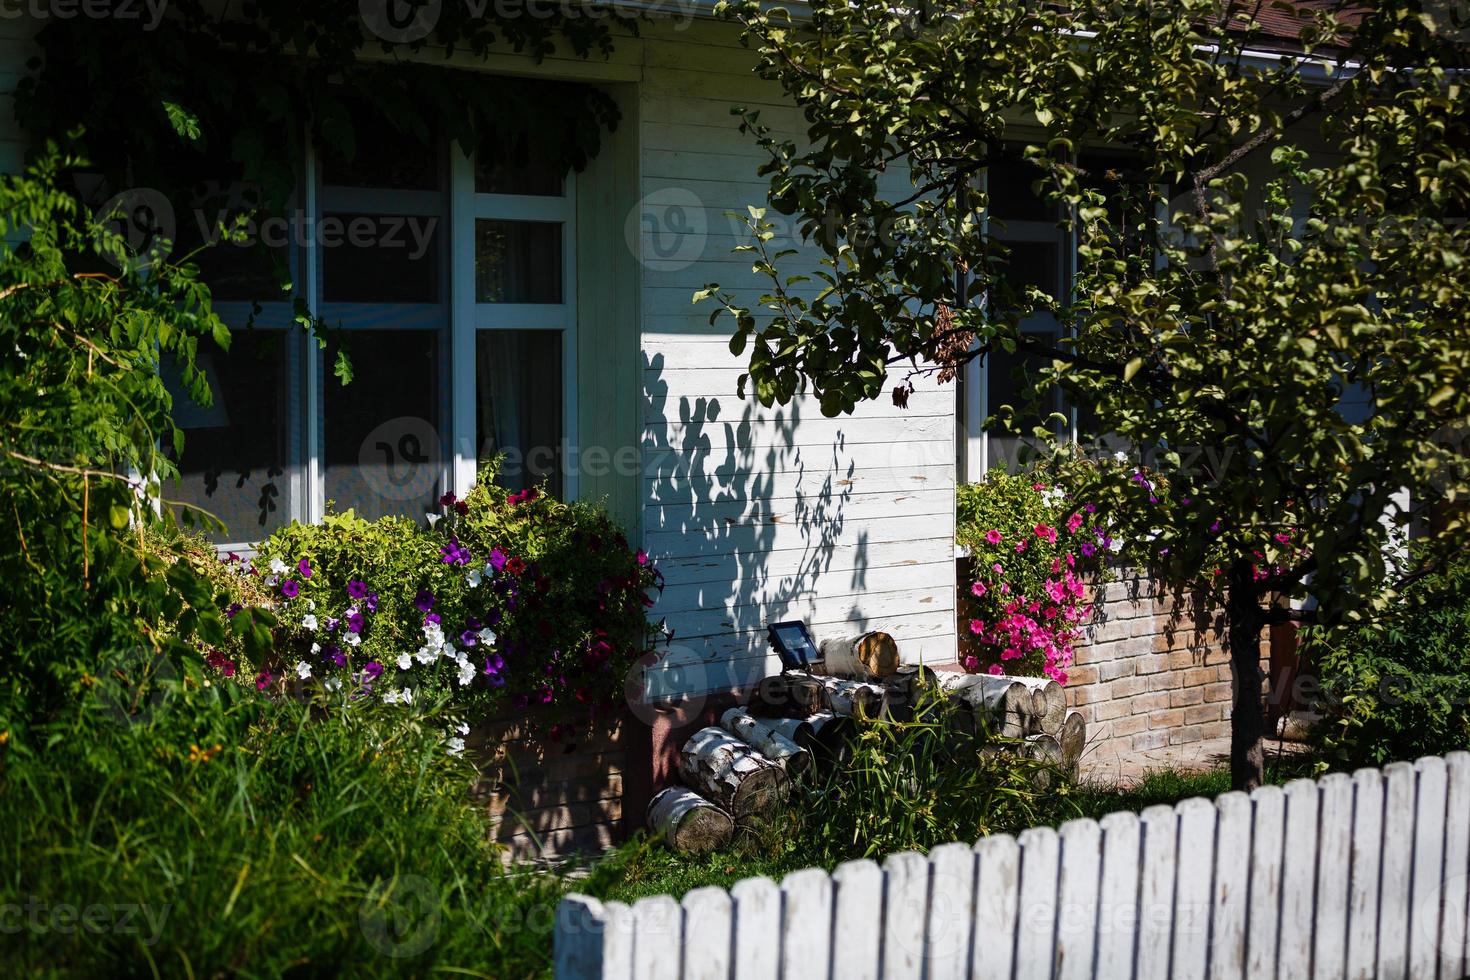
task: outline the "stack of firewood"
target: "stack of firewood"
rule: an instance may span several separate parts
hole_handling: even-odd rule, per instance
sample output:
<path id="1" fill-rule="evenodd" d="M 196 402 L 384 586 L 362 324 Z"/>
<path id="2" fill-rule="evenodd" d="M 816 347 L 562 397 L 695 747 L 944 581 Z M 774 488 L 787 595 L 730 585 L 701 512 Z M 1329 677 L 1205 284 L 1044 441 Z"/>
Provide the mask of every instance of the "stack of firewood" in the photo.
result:
<path id="1" fill-rule="evenodd" d="M 698 853 L 726 846 L 738 828 L 758 826 L 785 800 L 792 781 L 815 769 L 833 765 L 843 757 L 854 725 L 865 719 L 909 720 L 925 702 L 925 691 L 941 691 L 955 708 L 960 726 L 995 734 L 994 749 L 1045 762 L 1074 775 L 1087 738 L 1080 713 L 1067 710 L 1060 685 L 1050 679 L 939 672 L 917 665 L 900 665 L 897 644 L 886 633 L 870 632 L 859 636 L 825 640 L 819 645 L 824 658 L 816 673 L 789 671 L 762 679 L 748 705 L 726 710 L 719 725 L 698 730 L 682 747 L 678 768 L 685 785 L 666 788 L 649 801 L 647 826 L 677 852 Z"/>

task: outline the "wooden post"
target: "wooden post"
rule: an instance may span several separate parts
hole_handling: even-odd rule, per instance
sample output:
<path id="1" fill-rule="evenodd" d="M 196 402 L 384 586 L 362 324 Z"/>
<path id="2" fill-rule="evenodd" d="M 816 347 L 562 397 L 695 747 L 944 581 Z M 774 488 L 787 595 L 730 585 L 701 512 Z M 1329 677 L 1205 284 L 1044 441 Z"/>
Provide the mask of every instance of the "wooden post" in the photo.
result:
<path id="1" fill-rule="evenodd" d="M 671 787 L 662 791 L 651 800 L 647 809 L 647 822 L 649 829 L 662 838 L 671 849 L 679 853 L 696 854 L 718 849 L 728 845 L 734 833 L 734 823 L 726 812 L 685 787 Z"/>
<path id="2" fill-rule="evenodd" d="M 754 717 L 741 707 L 729 708 L 722 716 L 721 724 L 724 729 L 758 751 L 765 757 L 781 766 L 792 777 L 798 776 L 809 768 L 811 763 L 810 753 L 784 734 L 771 722 Z"/>
<path id="3" fill-rule="evenodd" d="M 788 783 L 785 771 L 721 728 L 709 727 L 696 732 L 684 745 L 680 754 L 680 772 L 686 783 L 729 812 L 737 823 L 767 815 L 785 796 Z"/>
<path id="4" fill-rule="evenodd" d="M 819 647 L 824 662 L 817 669 L 825 675 L 863 680 L 879 680 L 892 674 L 899 668 L 899 653 L 896 643 L 889 634 L 878 631 L 872 631 L 855 636 L 834 637 L 822 640 Z"/>

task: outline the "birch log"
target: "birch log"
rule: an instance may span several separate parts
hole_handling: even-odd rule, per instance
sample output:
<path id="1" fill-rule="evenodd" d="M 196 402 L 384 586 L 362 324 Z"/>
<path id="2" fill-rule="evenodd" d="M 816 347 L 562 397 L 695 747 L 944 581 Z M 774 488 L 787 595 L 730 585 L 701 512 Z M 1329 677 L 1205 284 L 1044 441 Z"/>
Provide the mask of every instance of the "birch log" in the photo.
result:
<path id="1" fill-rule="evenodd" d="M 751 714 L 766 717 L 784 717 L 803 718 L 823 709 L 823 689 L 820 681 L 800 672 L 787 672 L 764 678 L 757 687 L 756 697 L 747 707 Z"/>
<path id="2" fill-rule="evenodd" d="M 839 716 L 831 712 L 823 712 L 806 719 L 811 732 L 808 742 L 802 743 L 811 752 L 815 765 L 833 766 L 846 760 L 851 754 L 850 738 L 853 732 L 853 722 L 851 718 Z"/>
<path id="3" fill-rule="evenodd" d="M 745 709 L 736 707 L 728 710 L 722 715 L 721 724 L 725 730 L 756 750 L 763 756 L 781 766 L 790 777 L 798 776 L 810 767 L 811 759 L 810 754 L 793 740 L 785 736 L 770 722 L 751 716 Z"/>
<path id="4" fill-rule="evenodd" d="M 1082 713 L 1076 710 L 1067 710 L 1060 731 L 1056 737 L 1060 747 L 1064 768 L 1076 769 L 1086 744 L 1086 726 Z"/>
<path id="5" fill-rule="evenodd" d="M 831 677 L 820 678 L 824 693 L 824 706 L 835 715 L 864 718 L 876 718 L 882 709 L 885 689 L 880 685 Z"/>
<path id="6" fill-rule="evenodd" d="M 819 647 L 823 660 L 819 672 L 828 676 L 843 677 L 866 681 L 879 680 L 892 674 L 899 668 L 899 655 L 897 645 L 889 634 L 877 630 L 853 636 L 835 637 L 822 640 Z"/>
<path id="7" fill-rule="evenodd" d="M 696 732 L 684 745 L 680 754 L 680 772 L 685 782 L 728 811 L 738 823 L 765 815 L 784 798 L 788 782 L 785 772 L 777 765 L 762 756 L 752 748 L 720 728 L 709 727 Z"/>
<path id="8" fill-rule="evenodd" d="M 1014 678 L 984 674 L 964 674 L 953 672 L 941 672 L 938 676 L 939 685 L 969 711 L 977 721 L 982 719 L 998 735 L 1009 738 L 1019 738 L 1031 733 L 1034 726 L 1032 713 L 1034 700 L 1026 686 Z"/>
<path id="9" fill-rule="evenodd" d="M 1056 781 L 1054 770 L 1063 766 L 1062 751 L 1057 739 L 1050 734 L 1040 733 L 1026 737 L 1024 755 L 1035 762 L 1044 763 L 1046 768 L 1039 768 L 1033 777 L 1033 785 L 1042 790 L 1049 789 Z"/>
<path id="10" fill-rule="evenodd" d="M 901 721 L 911 720 L 926 692 L 939 689 L 935 671 L 922 665 L 904 665 L 882 680 L 885 691 L 883 711 L 885 717 Z"/>
<path id="11" fill-rule="evenodd" d="M 1037 724 L 1041 732 L 1055 737 L 1060 731 L 1066 716 L 1065 696 L 1062 687 L 1056 681 L 1043 677 L 1018 677 L 1012 679 L 1017 683 L 1022 684 L 1031 695 L 1033 702 L 1032 714 L 1037 718 Z"/>
<path id="12" fill-rule="evenodd" d="M 725 847 L 731 842 L 735 824 L 726 812 L 685 787 L 670 787 L 654 796 L 647 809 L 647 824 L 652 831 L 665 841 L 669 848 L 679 853 L 698 854 Z"/>

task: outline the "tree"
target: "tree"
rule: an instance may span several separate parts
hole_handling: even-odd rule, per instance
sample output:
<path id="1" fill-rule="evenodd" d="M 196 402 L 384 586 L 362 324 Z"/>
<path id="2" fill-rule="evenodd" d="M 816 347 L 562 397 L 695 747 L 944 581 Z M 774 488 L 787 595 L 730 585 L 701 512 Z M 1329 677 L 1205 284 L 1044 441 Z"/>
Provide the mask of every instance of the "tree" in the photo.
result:
<path id="1" fill-rule="evenodd" d="M 1225 609 L 1234 683 L 1232 773 L 1237 788 L 1262 780 L 1261 629 L 1280 620 L 1351 623 L 1466 537 L 1456 511 L 1470 491 L 1463 426 L 1470 413 L 1470 294 L 1465 217 L 1470 214 L 1470 95 L 1463 80 L 1470 26 L 1453 7 L 1394 0 L 1361 15 L 1350 5 L 1218 4 L 1204 0 L 1014 4 L 991 0 L 937 0 L 914 6 L 813 0 L 802 17 L 749 0 L 725 0 L 722 13 L 739 21 L 764 77 L 778 81 L 807 118 L 806 144 L 777 138 L 750 112 L 742 122 L 769 154 L 770 201 L 822 255 L 818 284 L 785 274 L 795 249 L 776 249 L 775 226 L 764 211 L 752 211 L 754 269 L 772 282 L 756 307 L 714 284 L 699 292 L 735 318 L 732 351 L 749 355 L 748 383 L 767 406 L 809 385 L 829 416 L 876 396 L 895 367 L 953 375 L 967 360 L 1020 351 L 1042 364 L 1036 388 L 1056 384 L 1092 411 L 1098 429 L 1132 446 L 1126 466 L 1108 459 L 1079 467 L 1076 444 L 1054 460 L 1076 502 L 1099 506 L 1098 522 L 1146 547 L 1149 567 L 1172 584 L 1203 589 Z M 986 220 L 985 175 L 1006 141 L 1021 139 L 1037 193 L 1059 206 L 1078 243 L 1074 293 L 1059 300 L 1010 282 L 1008 252 Z M 1253 58 L 1265 14 L 1296 17 L 1298 55 Z M 1432 513 L 1438 534 L 1402 563 L 1392 561 L 1391 536 Z M 1063 327 L 1059 341 L 1020 330 L 1022 319 L 1044 309 Z M 1086 147 L 1124 147 L 1127 167 L 1088 167 Z M 884 196 L 879 176 L 907 169 L 903 194 Z M 1313 600 L 1294 609 L 1282 597 Z"/>

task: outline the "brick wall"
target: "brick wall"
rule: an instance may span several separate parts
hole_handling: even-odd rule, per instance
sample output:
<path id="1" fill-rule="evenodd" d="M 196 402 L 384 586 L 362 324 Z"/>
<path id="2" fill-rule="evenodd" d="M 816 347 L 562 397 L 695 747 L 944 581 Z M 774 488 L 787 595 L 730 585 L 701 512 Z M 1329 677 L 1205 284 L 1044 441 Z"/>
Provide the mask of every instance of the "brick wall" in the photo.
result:
<path id="1" fill-rule="evenodd" d="M 1089 751 L 1103 756 L 1135 753 L 1228 736 L 1232 693 L 1230 670 L 1225 645 L 1223 616 L 1192 595 L 1172 593 L 1154 581 L 1125 568 L 1116 572 L 1114 580 L 1097 587 L 1095 618 L 1085 641 L 1077 645 L 1066 691 L 1069 704 L 1084 712 L 1088 725 Z"/>
<path id="2" fill-rule="evenodd" d="M 494 720 L 475 729 L 467 742 L 482 773 L 473 790 L 476 801 L 485 807 L 491 819 L 493 839 L 504 847 L 507 860 L 553 860 L 577 853 L 597 853 L 625 839 L 622 824 L 624 783 L 629 755 L 627 732 L 630 720 L 621 716 L 580 731 L 575 738 L 552 742 L 546 735 L 552 720 L 533 713 L 520 717 Z"/>

